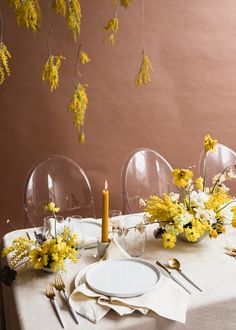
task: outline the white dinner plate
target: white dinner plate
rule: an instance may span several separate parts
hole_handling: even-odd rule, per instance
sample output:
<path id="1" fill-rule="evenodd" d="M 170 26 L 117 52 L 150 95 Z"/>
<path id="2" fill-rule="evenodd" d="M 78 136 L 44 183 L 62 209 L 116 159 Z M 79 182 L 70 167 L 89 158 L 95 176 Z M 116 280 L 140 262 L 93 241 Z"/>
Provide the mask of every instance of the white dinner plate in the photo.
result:
<path id="1" fill-rule="evenodd" d="M 156 267 L 149 263 L 142 260 L 128 258 L 126 259 L 110 260 L 99 263 L 88 269 L 86 273 L 86 281 L 90 288 L 97 292 L 107 296 L 120 297 L 122 298 L 138 296 L 152 290 L 156 286 L 160 279 L 161 275 L 160 271 Z"/>

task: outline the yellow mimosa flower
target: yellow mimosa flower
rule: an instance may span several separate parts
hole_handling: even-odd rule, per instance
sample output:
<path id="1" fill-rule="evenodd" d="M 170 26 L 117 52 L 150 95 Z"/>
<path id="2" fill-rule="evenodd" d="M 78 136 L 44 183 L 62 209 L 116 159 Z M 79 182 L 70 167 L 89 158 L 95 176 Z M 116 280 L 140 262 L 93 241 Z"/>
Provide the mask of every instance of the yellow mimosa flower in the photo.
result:
<path id="1" fill-rule="evenodd" d="M 128 8 L 131 3 L 132 0 L 120 0 L 120 5 L 124 7 L 126 10 Z"/>
<path id="2" fill-rule="evenodd" d="M 53 7 L 55 11 L 58 15 L 65 16 L 66 16 L 67 9 L 66 0 L 53 0 Z"/>
<path id="3" fill-rule="evenodd" d="M 81 8 L 80 4 L 78 0 L 69 0 L 69 3 L 67 13 L 67 22 L 68 26 L 72 33 L 75 42 L 79 38 L 80 34 L 81 20 Z"/>
<path id="4" fill-rule="evenodd" d="M 81 132 L 79 135 L 79 142 L 82 144 L 86 143 L 85 142 L 85 136 L 84 132 Z"/>
<path id="5" fill-rule="evenodd" d="M 21 2 L 23 1 L 19 0 L 8 0 L 8 1 L 10 5 L 10 6 L 14 7 L 15 10 L 19 9 L 22 3 Z"/>
<path id="6" fill-rule="evenodd" d="M 19 5 L 17 2 L 15 5 L 17 20 L 18 25 L 26 28 L 32 30 L 30 31 L 34 32 L 38 31 L 40 25 L 41 17 L 41 13 L 38 0 L 25 0 L 20 2 L 22 3 Z"/>
<path id="7" fill-rule="evenodd" d="M 135 82 L 136 86 L 145 85 L 146 85 L 151 82 L 150 71 L 154 71 L 152 64 L 148 56 L 143 53 L 142 62 L 138 73 L 135 78 Z"/>
<path id="8" fill-rule="evenodd" d="M 7 48 L 3 42 L 0 42 L 0 85 L 4 82 L 5 78 L 5 73 L 9 76 L 10 76 L 10 72 L 8 64 L 8 59 L 11 58 L 11 55 Z"/>
<path id="9" fill-rule="evenodd" d="M 108 32 L 109 33 L 107 37 L 103 40 L 106 42 L 112 44 L 110 45 L 114 45 L 115 41 L 115 35 L 117 34 L 119 27 L 119 20 L 117 16 L 115 15 L 114 17 L 109 20 L 107 24 L 104 28 L 104 32 Z"/>
<path id="10" fill-rule="evenodd" d="M 187 186 L 190 179 L 192 179 L 193 175 L 193 172 L 189 170 L 185 169 L 174 169 L 172 172 L 173 179 L 174 183 L 177 187 L 185 187 Z"/>
<path id="11" fill-rule="evenodd" d="M 51 92 L 52 92 L 58 87 L 59 83 L 59 70 L 61 66 L 62 62 L 65 58 L 62 56 L 61 55 L 59 56 L 50 55 L 45 64 L 43 70 L 42 75 L 42 79 L 44 82 L 48 82 L 51 88 Z"/>
<path id="12" fill-rule="evenodd" d="M 207 153 L 209 151 L 216 152 L 216 146 L 218 142 L 217 140 L 213 140 L 209 134 L 208 133 L 205 137 L 204 141 L 204 145 L 205 153 Z"/>
<path id="13" fill-rule="evenodd" d="M 91 61 L 87 53 L 83 51 L 80 51 L 79 54 L 80 60 L 82 64 L 86 64 L 90 62 Z"/>
<path id="14" fill-rule="evenodd" d="M 83 134 L 82 137 L 81 142 L 84 142 L 85 138 L 84 133 L 84 127 L 86 112 L 88 104 L 88 99 L 86 91 L 86 85 L 83 85 L 79 83 L 76 85 L 76 89 L 73 96 L 68 108 L 68 111 L 72 112 L 73 116 L 73 122 L 74 126 L 78 129 L 79 133 L 79 134 Z"/>
<path id="15" fill-rule="evenodd" d="M 220 208 L 222 208 L 223 205 L 225 205 L 232 200 L 232 199 L 225 190 L 215 190 L 209 197 L 208 201 L 206 202 L 205 207 L 207 209 L 211 209 L 215 211 L 216 212 L 218 212 Z"/>

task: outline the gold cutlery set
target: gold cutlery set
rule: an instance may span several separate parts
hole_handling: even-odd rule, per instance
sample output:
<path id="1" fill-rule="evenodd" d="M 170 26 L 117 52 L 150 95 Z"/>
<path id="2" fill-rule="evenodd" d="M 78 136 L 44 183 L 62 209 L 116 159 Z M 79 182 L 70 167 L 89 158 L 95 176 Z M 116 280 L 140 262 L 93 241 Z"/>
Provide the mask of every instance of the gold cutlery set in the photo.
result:
<path id="1" fill-rule="evenodd" d="M 174 269 L 180 273 L 185 279 L 186 280 L 196 288 L 200 291 L 202 292 L 203 290 L 198 286 L 185 274 L 184 274 L 180 268 L 180 264 L 178 260 L 174 258 L 170 258 L 168 261 L 168 264 L 169 268 Z M 158 261 L 156 261 L 156 264 L 166 271 L 167 273 L 173 281 L 174 281 L 186 291 L 190 294 L 192 294 L 191 293 L 188 288 L 187 288 L 171 273 L 169 269 L 168 269 L 162 264 Z"/>
<path id="2" fill-rule="evenodd" d="M 55 295 L 54 288 L 60 292 L 62 292 L 64 297 L 64 299 L 73 318 L 76 323 L 79 324 L 79 322 L 76 313 L 70 305 L 68 296 L 65 290 L 65 285 L 61 276 L 59 272 L 58 274 L 55 274 L 55 280 L 53 284 L 49 283 L 46 287 L 46 296 L 49 298 L 52 305 L 58 318 L 62 328 L 65 328 L 65 323 L 62 316 L 59 308 L 55 299 Z"/>
<path id="3" fill-rule="evenodd" d="M 56 274 L 55 275 L 54 284 L 47 284 L 46 291 L 46 296 L 49 298 L 54 309 L 62 328 L 65 328 L 65 323 L 62 316 L 59 308 L 55 299 L 55 295 L 54 288 L 59 291 L 63 293 L 63 297 L 74 320 L 79 325 L 78 318 L 76 314 L 76 313 L 70 305 L 68 296 L 65 290 L 65 284 L 60 274 L 60 273 Z M 204 291 L 198 286 L 185 274 L 183 272 L 180 268 L 180 264 L 178 260 L 174 258 L 170 258 L 168 261 L 168 267 L 177 271 L 191 284 L 200 291 Z M 186 288 L 184 284 L 180 282 L 170 270 L 161 263 L 158 261 L 156 261 L 156 264 L 160 267 L 165 270 L 165 271 L 170 277 L 170 278 L 183 288 L 186 291 L 191 295 L 191 291 L 187 288 Z M 227 249 L 226 253 L 232 256 L 236 257 L 236 250 L 232 251 L 229 249 Z"/>

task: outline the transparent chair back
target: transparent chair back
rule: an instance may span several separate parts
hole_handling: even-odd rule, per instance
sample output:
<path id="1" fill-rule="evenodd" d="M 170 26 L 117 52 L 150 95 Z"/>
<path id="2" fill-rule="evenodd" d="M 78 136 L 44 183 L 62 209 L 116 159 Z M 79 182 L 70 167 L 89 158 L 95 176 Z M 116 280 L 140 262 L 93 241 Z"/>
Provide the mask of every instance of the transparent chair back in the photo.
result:
<path id="1" fill-rule="evenodd" d="M 154 150 L 146 148 L 134 150 L 127 158 L 123 165 L 122 172 L 122 188 L 123 208 L 123 212 L 127 213 L 143 212 L 144 207 L 140 205 L 140 199 L 147 200 L 151 195 L 155 195 L 162 197 L 163 193 L 168 193 L 174 190 L 171 172 L 172 168 L 168 162 L 159 154 Z"/>
<path id="2" fill-rule="evenodd" d="M 50 202 L 54 202 L 60 209 L 59 214 L 65 217 L 78 214 L 84 217 L 95 217 L 94 206 L 94 202 L 89 181 L 83 169 L 74 161 L 62 155 L 48 155 L 47 157 L 40 160 L 32 167 L 27 177 L 25 185 L 24 196 L 25 228 L 32 227 L 42 226 L 44 217 L 51 214 L 45 210 L 45 206 Z"/>
<path id="3" fill-rule="evenodd" d="M 213 184 L 211 179 L 217 174 L 222 172 L 226 167 L 230 165 L 234 165 L 236 160 L 236 154 L 233 150 L 222 144 L 217 144 L 216 151 L 217 152 L 209 152 L 207 153 L 206 162 L 206 186 L 210 188 Z M 236 180 L 225 181 L 226 186 L 230 188 L 230 194 L 236 196 Z M 201 154 L 199 162 L 199 175 L 203 177 L 204 175 L 204 159 L 205 155 L 204 150 Z"/>

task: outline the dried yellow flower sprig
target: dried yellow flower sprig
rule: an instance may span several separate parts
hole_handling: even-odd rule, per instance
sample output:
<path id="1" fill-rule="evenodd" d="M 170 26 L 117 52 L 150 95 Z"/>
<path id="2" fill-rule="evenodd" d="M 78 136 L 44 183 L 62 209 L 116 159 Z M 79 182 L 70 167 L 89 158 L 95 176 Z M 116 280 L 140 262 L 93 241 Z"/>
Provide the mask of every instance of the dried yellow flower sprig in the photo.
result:
<path id="1" fill-rule="evenodd" d="M 80 4 L 78 0 L 69 0 L 69 3 L 67 11 L 67 22 L 68 26 L 71 31 L 75 42 L 76 42 L 80 35 L 81 19 L 81 8 Z"/>
<path id="2" fill-rule="evenodd" d="M 0 85 L 2 85 L 5 79 L 5 72 L 9 77 L 10 75 L 10 70 L 8 64 L 8 59 L 11 58 L 11 55 L 7 48 L 3 42 L 0 42 Z"/>
<path id="3" fill-rule="evenodd" d="M 87 53 L 81 50 L 80 49 L 79 55 L 81 64 L 86 64 L 90 62 L 91 61 Z"/>
<path id="4" fill-rule="evenodd" d="M 44 82 L 48 82 L 51 88 L 51 91 L 53 91 L 58 87 L 59 81 L 59 70 L 63 60 L 66 58 L 60 55 L 61 56 L 58 56 L 50 55 L 47 61 L 44 66 L 42 75 L 42 79 Z"/>
<path id="5" fill-rule="evenodd" d="M 22 3 L 22 1 L 20 0 L 8 0 L 9 5 L 15 9 L 16 10 L 20 8 Z"/>
<path id="6" fill-rule="evenodd" d="M 34 32 L 38 31 L 40 25 L 41 17 L 41 13 L 39 4 L 38 0 L 23 0 L 25 1 L 19 0 L 9 0 L 9 4 L 15 9 L 16 13 L 17 22 L 19 26 L 22 26 Z"/>
<path id="7" fill-rule="evenodd" d="M 86 90 L 87 85 L 83 85 L 79 83 L 77 85 L 76 83 L 76 88 L 73 96 L 69 105 L 68 110 L 70 112 L 72 112 L 73 116 L 73 124 L 75 127 L 79 132 L 80 143 L 85 143 L 84 127 L 86 112 L 88 104 L 88 99 L 87 95 Z"/>
<path id="8" fill-rule="evenodd" d="M 104 28 L 104 32 L 108 32 L 109 33 L 104 39 L 104 41 L 107 43 L 111 43 L 109 44 L 114 45 L 115 41 L 115 35 L 117 34 L 119 27 L 119 20 L 117 15 L 115 13 L 115 16 L 109 20 L 107 24 Z"/>
<path id="9" fill-rule="evenodd" d="M 120 6 L 124 7 L 126 10 L 130 5 L 132 0 L 112 0 L 112 4 L 114 7 L 118 5 L 119 2 L 120 4 Z"/>
<path id="10" fill-rule="evenodd" d="M 56 13 L 57 14 L 65 17 L 67 12 L 67 7 L 66 0 L 53 0 L 53 4 L 52 6 Z"/>
<path id="11" fill-rule="evenodd" d="M 126 10 L 130 5 L 132 0 L 120 0 L 120 5 L 124 7 Z"/>
<path id="12" fill-rule="evenodd" d="M 148 56 L 143 52 L 142 61 L 139 71 L 135 78 L 135 82 L 136 86 L 145 85 L 146 85 L 151 82 L 150 71 L 154 71 L 153 67 L 150 60 Z"/>

